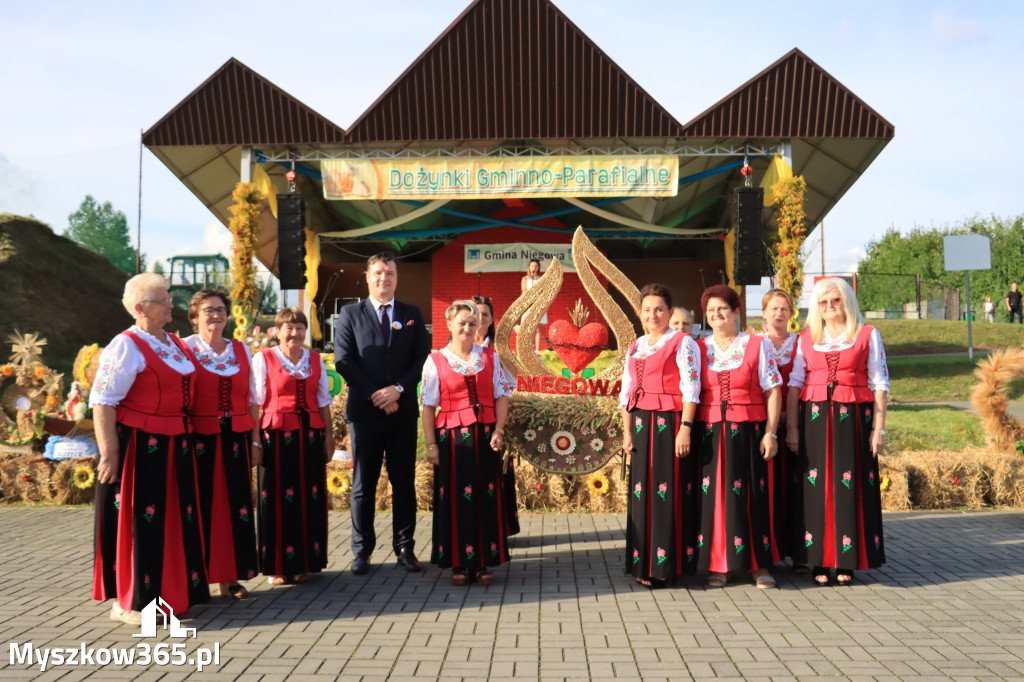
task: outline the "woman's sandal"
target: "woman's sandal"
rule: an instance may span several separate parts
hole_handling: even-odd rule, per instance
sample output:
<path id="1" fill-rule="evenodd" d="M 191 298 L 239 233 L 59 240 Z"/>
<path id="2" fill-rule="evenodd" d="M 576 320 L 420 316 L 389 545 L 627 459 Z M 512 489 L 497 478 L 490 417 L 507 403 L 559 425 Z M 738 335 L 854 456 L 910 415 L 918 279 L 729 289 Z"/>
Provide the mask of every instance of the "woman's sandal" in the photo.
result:
<path id="1" fill-rule="evenodd" d="M 827 586 L 829 583 L 829 572 L 827 568 L 821 567 L 815 567 L 813 571 L 813 581 L 820 586 Z"/>
<path id="2" fill-rule="evenodd" d="M 767 589 L 776 587 L 776 582 L 773 576 L 766 572 L 764 574 L 755 576 L 755 584 L 758 589 Z"/>
<path id="3" fill-rule="evenodd" d="M 707 585 L 710 587 L 721 588 L 725 587 L 727 580 L 726 574 L 720 573 L 710 573 L 707 579 Z"/>
<path id="4" fill-rule="evenodd" d="M 469 582 L 469 578 L 467 572 L 463 569 L 453 569 L 451 580 L 451 584 L 455 586 L 466 586 Z"/>
<path id="5" fill-rule="evenodd" d="M 478 585 L 485 586 L 491 585 L 493 581 L 493 574 L 486 568 L 479 568 L 475 574 L 475 581 Z"/>
<path id="6" fill-rule="evenodd" d="M 272 586 L 281 586 L 290 584 L 287 576 L 276 575 L 268 577 L 268 584 Z"/>
<path id="7" fill-rule="evenodd" d="M 853 570 L 846 570 L 838 569 L 836 572 L 836 583 L 839 585 L 848 586 L 852 584 L 853 580 Z"/>

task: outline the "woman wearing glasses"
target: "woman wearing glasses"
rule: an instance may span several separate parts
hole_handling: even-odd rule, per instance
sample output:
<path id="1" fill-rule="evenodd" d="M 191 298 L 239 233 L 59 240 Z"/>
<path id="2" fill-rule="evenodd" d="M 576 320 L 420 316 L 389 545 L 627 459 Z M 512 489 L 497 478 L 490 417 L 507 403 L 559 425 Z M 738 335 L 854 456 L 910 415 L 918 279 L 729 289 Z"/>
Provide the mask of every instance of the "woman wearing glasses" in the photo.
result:
<path id="1" fill-rule="evenodd" d="M 850 585 L 854 570 L 878 567 L 885 561 L 877 455 L 885 448 L 885 424 L 889 383 L 884 349 L 878 330 L 865 324 L 853 291 L 843 279 L 828 277 L 814 286 L 807 328 L 800 335 L 790 377 L 787 412 L 787 445 L 798 454 L 801 480 L 803 536 L 792 550 L 794 561 L 815 567 L 812 576 L 820 586 L 829 584 L 829 569 L 835 568 L 837 584 Z"/>
<path id="2" fill-rule="evenodd" d="M 517 488 L 514 469 L 510 461 L 501 478 L 502 482 L 506 521 L 505 527 L 507 536 L 514 536 L 520 532 L 518 513 Z M 480 323 L 477 329 L 475 343 L 480 346 L 494 348 L 495 330 L 495 319 L 492 301 L 489 297 L 475 296 L 471 299 L 477 306 L 480 317 Z M 507 395 L 511 393 L 515 388 L 515 378 L 501 365 L 501 381 Z"/>
<path id="3" fill-rule="evenodd" d="M 110 617 L 132 625 L 141 624 L 141 609 L 159 596 L 179 615 L 194 604 L 208 601 L 209 593 L 203 551 L 193 449 L 186 415 L 193 408 L 196 368 L 184 343 L 163 328 L 172 320 L 168 281 L 155 273 L 142 273 L 127 281 L 122 302 L 136 324 L 118 335 L 104 348 L 90 396 L 100 454 L 97 471 L 95 542 L 93 598 L 99 600 L 115 598 Z"/>
<path id="4" fill-rule="evenodd" d="M 775 587 L 775 581 L 768 571 L 773 563 L 770 517 L 769 462 L 777 452 L 777 432 L 781 403 L 781 379 L 767 339 L 739 332 L 737 323 L 741 302 L 735 290 L 723 284 L 705 289 L 700 303 L 713 334 L 697 342 L 701 359 L 701 394 L 695 420 L 695 439 L 700 467 L 701 529 L 697 539 L 697 568 L 709 570 L 708 586 L 724 587 L 729 571 L 751 572 L 757 588 Z"/>
<path id="5" fill-rule="evenodd" d="M 199 370 L 196 375 L 197 396 L 193 419 L 196 465 L 209 582 L 219 584 L 219 594 L 241 600 L 248 592 L 237 581 L 254 577 L 258 571 L 250 467 L 259 464 L 262 453 L 258 424 L 259 415 L 250 348 L 242 342 L 224 339 L 223 333 L 231 303 L 224 291 L 205 289 L 196 293 L 190 301 L 188 315 L 196 334 L 184 340 L 196 359 Z"/>

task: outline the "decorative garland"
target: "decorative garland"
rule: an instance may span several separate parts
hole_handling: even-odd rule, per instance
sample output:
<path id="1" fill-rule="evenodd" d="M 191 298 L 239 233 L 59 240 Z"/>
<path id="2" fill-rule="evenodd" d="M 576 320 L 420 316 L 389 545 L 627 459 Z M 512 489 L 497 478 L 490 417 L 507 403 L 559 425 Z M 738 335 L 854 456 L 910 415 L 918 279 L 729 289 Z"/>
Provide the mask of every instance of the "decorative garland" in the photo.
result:
<path id="1" fill-rule="evenodd" d="M 799 300 L 803 288 L 804 272 L 800 252 L 806 236 L 804 201 L 806 182 L 802 176 L 795 176 L 780 180 L 772 187 L 772 191 L 777 198 L 776 204 L 778 208 L 777 219 L 780 237 L 774 246 L 774 266 L 777 273 L 777 286 L 791 295 L 795 300 Z M 795 316 L 790 322 L 791 331 L 799 330 L 799 323 Z"/>
<path id="2" fill-rule="evenodd" d="M 254 321 L 259 292 L 254 262 L 260 212 L 260 203 L 266 196 L 252 183 L 238 183 L 232 195 L 235 202 L 230 208 L 232 216 L 229 225 L 232 235 L 231 281 L 232 285 L 230 295 L 234 304 L 232 310 L 236 325 L 235 338 L 239 339 L 245 336 L 245 332 Z"/>

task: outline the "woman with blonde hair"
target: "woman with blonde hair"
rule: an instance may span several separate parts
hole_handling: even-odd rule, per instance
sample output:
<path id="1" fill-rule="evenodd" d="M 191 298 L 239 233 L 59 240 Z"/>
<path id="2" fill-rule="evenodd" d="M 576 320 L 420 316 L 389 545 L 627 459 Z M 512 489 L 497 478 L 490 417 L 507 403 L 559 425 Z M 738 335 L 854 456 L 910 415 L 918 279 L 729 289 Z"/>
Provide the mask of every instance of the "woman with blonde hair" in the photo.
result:
<path id="1" fill-rule="evenodd" d="M 807 328 L 801 332 L 790 375 L 787 414 L 787 444 L 797 454 L 802 485 L 793 491 L 801 496 L 803 535 L 792 549 L 794 561 L 813 566 L 814 581 L 823 586 L 829 584 L 829 569 L 835 568 L 837 584 L 850 585 L 854 570 L 879 567 L 885 562 L 877 455 L 885 449 L 885 426 L 889 381 L 884 349 L 878 330 L 864 322 L 854 293 L 844 279 L 830 278 L 819 281 L 814 287 Z"/>
<path id="2" fill-rule="evenodd" d="M 471 579 L 482 585 L 490 585 L 493 579 L 491 568 L 509 560 L 504 497 L 506 491 L 501 478 L 501 453 L 505 446 L 503 434 L 507 413 L 508 391 L 502 380 L 502 366 L 493 349 L 474 343 L 481 316 L 475 303 L 468 300 L 456 300 L 446 311 L 447 326 L 452 338 L 446 347 L 430 355 L 424 364 L 422 375 L 422 422 L 428 462 L 434 465 L 433 537 L 431 562 L 441 568 L 452 568 L 452 585 L 466 585 Z"/>
<path id="3" fill-rule="evenodd" d="M 795 453 L 791 453 L 785 445 L 786 407 L 783 397 L 779 428 L 779 451 L 768 469 L 768 485 L 772 556 L 773 562 L 778 562 L 788 555 L 794 531 L 790 520 L 795 516 L 802 516 L 797 509 L 791 509 L 790 482 L 796 484 L 799 474 L 795 466 Z M 798 313 L 794 300 L 788 292 L 775 288 L 766 292 L 762 299 L 763 336 L 768 339 L 770 355 L 775 362 L 782 380 L 781 395 L 785 396 L 796 350 L 797 333 L 789 331 L 790 320 Z M 797 573 L 806 573 L 807 567 L 797 563 L 796 568 Z"/>
<path id="4" fill-rule="evenodd" d="M 122 304 L 135 321 L 129 329 L 115 336 L 102 352 L 90 395 L 100 456 L 97 468 L 95 547 L 93 598 L 99 600 L 115 598 L 110 618 L 134 625 L 141 624 L 141 609 L 158 597 L 180 615 L 194 604 L 209 601 L 194 458 L 188 416 L 194 406 L 196 367 L 189 349 L 175 335 L 163 330 L 171 321 L 174 304 L 169 294 L 169 281 L 156 273 L 142 273 L 126 281 Z"/>

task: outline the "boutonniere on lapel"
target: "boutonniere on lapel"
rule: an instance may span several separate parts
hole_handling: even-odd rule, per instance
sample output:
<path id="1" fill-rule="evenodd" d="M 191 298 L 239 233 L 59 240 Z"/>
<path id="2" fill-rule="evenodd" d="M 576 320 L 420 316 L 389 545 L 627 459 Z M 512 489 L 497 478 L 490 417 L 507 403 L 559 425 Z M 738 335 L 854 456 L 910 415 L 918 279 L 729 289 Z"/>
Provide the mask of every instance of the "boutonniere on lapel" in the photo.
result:
<path id="1" fill-rule="evenodd" d="M 392 329 L 396 331 L 402 329 L 403 325 L 399 321 L 395 320 L 391 325 Z"/>
<path id="2" fill-rule="evenodd" d="M 406 324 L 407 326 L 411 326 L 414 325 L 414 320 L 410 319 Z"/>

